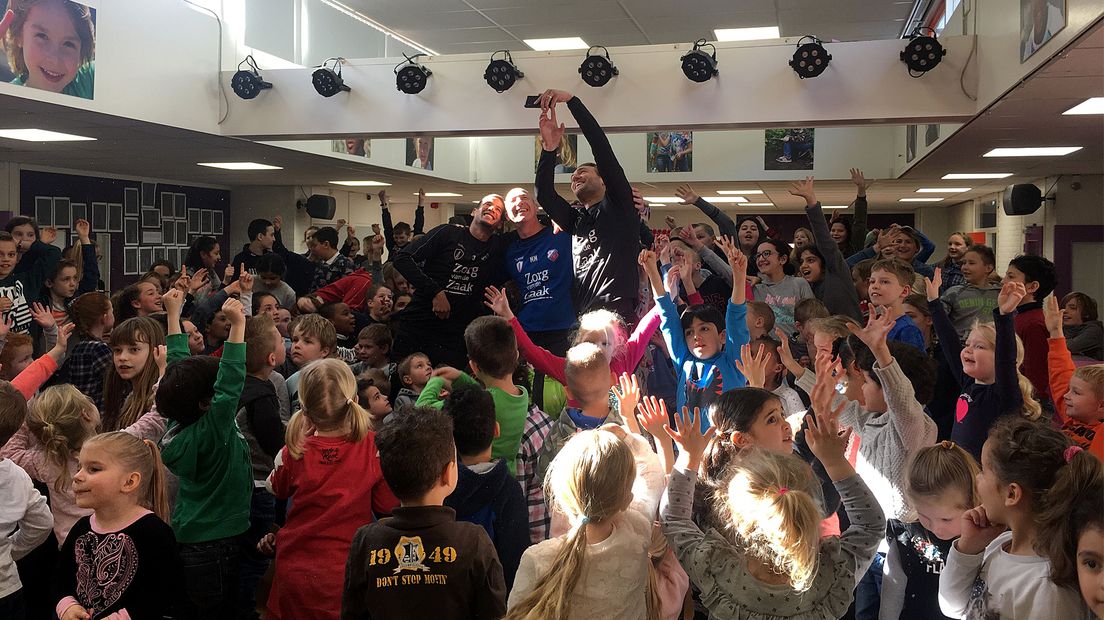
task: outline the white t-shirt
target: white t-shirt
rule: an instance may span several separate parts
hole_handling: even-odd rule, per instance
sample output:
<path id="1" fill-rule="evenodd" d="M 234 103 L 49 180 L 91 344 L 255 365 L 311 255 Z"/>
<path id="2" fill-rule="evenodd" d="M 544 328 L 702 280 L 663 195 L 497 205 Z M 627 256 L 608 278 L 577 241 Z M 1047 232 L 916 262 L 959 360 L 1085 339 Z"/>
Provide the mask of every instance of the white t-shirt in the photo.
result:
<path id="1" fill-rule="evenodd" d="M 25 556 L 47 538 L 53 526 L 53 518 L 45 499 L 33 486 L 31 479 L 25 471 L 9 459 L 1 459 L 0 464 L 0 517 L 0 599 L 22 589 L 15 561 Z"/>
<path id="2" fill-rule="evenodd" d="M 1093 618 L 1077 590 L 1057 587 L 1049 578 L 1050 570 L 1049 560 L 1045 557 L 1013 555 L 1004 549 L 1011 544 L 1012 532 L 1005 532 L 996 538 L 980 555 L 961 554 L 953 544 L 939 580 L 939 601 L 942 612 L 947 616 L 975 620 L 998 618 L 1002 620 L 1033 620 L 1037 619 L 1078 620 Z"/>

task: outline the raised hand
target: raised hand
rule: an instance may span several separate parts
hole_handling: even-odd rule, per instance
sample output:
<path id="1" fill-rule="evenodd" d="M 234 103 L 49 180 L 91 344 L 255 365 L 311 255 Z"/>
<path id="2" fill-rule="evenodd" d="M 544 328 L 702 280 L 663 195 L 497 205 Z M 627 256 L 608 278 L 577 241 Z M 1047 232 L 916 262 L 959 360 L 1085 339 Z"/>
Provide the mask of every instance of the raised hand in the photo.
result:
<path id="1" fill-rule="evenodd" d="M 189 292 L 190 278 L 187 273 L 187 269 L 185 265 L 181 265 L 181 269 L 179 274 L 173 284 L 173 288 L 181 291 L 185 293 Z"/>
<path id="2" fill-rule="evenodd" d="M 673 301 L 677 299 L 681 278 L 681 267 L 678 265 L 673 265 L 668 271 L 665 277 L 665 285 L 667 291 L 671 292 Z"/>
<path id="3" fill-rule="evenodd" d="M 553 108 L 559 103 L 565 103 L 569 101 L 573 98 L 572 94 L 566 91 L 555 89 L 549 89 L 540 95 L 540 101 L 542 110 Z"/>
<path id="4" fill-rule="evenodd" d="M 74 224 L 74 228 L 78 235 L 79 240 L 83 244 L 87 244 L 91 243 L 90 236 L 91 228 L 89 222 L 83 219 L 78 219 Z"/>
<path id="5" fill-rule="evenodd" d="M 693 189 L 691 185 L 687 184 L 681 184 L 675 191 L 675 195 L 681 200 L 683 204 L 693 204 L 697 202 L 700 197 Z"/>
<path id="6" fill-rule="evenodd" d="M 193 294 L 201 288 L 209 283 L 209 278 L 207 268 L 200 268 L 192 275 L 189 284 L 189 290 Z"/>
<path id="7" fill-rule="evenodd" d="M 963 513 L 961 524 L 961 537 L 956 541 L 955 545 L 959 552 L 970 555 L 976 555 L 982 553 L 988 545 L 1007 529 L 1007 525 L 994 522 L 989 518 L 982 504 Z"/>
<path id="8" fill-rule="evenodd" d="M 636 188 L 634 186 L 631 190 L 634 206 L 638 214 L 643 218 L 647 212 L 646 209 L 648 209 L 647 204 L 643 197 L 642 193 Z"/>
<path id="9" fill-rule="evenodd" d="M 44 227 L 40 228 L 39 239 L 42 242 L 48 245 L 53 243 L 58 238 L 58 230 L 54 227 Z"/>
<path id="10" fill-rule="evenodd" d="M 510 307 L 508 298 L 505 289 L 500 289 L 494 286 L 488 286 L 485 290 L 485 300 L 484 304 L 493 311 L 496 315 L 505 319 L 508 321 L 513 319 L 514 315 Z"/>
<path id="11" fill-rule="evenodd" d="M 746 377 L 748 387 L 765 388 L 767 369 L 771 360 L 771 356 L 764 345 L 760 344 L 754 354 L 750 343 L 745 343 L 741 348 L 741 354 L 735 361 L 736 369 Z"/>
<path id="12" fill-rule="evenodd" d="M 30 310 L 33 320 L 42 327 L 47 329 L 57 325 L 56 319 L 50 309 L 38 302 L 34 302 L 31 306 Z"/>
<path id="13" fill-rule="evenodd" d="M 665 424 L 663 429 L 680 448 L 677 465 L 683 468 L 695 471 L 699 468 L 704 451 L 715 432 L 715 427 L 710 427 L 705 433 L 701 433 L 700 411 L 696 406 L 692 413 L 684 406 L 681 413 L 676 420 L 676 428 L 672 429 L 669 425 Z"/>
<path id="14" fill-rule="evenodd" d="M 52 349 L 46 353 L 56 362 L 59 366 L 63 361 L 68 351 L 68 339 L 75 326 L 73 322 L 59 327 L 57 334 L 56 341 Z"/>
<path id="15" fill-rule="evenodd" d="M 234 269 L 232 264 L 229 264 L 225 267 L 224 272 L 223 283 L 228 284 L 231 280 L 234 274 Z"/>
<path id="16" fill-rule="evenodd" d="M 939 291 L 942 286 L 942 271 L 940 267 L 936 267 L 934 270 L 934 277 L 930 278 L 924 277 L 926 290 L 927 299 L 929 302 L 933 302 L 941 296 Z"/>
<path id="17" fill-rule="evenodd" d="M 818 413 L 814 416 L 806 415 L 807 428 L 804 432 L 806 441 L 814 455 L 821 461 L 832 480 L 836 481 L 848 477 L 847 470 L 853 471 L 845 456 L 846 451 L 852 432 L 851 427 L 841 431 L 837 419 L 839 413 L 846 404 L 841 402 L 839 408 L 824 415 Z"/>
<path id="18" fill-rule="evenodd" d="M 1010 314 L 1019 306 L 1022 300 L 1027 294 L 1024 284 L 1019 282 L 1005 282 L 998 295 L 998 304 L 1001 314 L 1005 315 Z"/>
<path id="19" fill-rule="evenodd" d="M 855 168 L 851 168 L 850 171 L 852 183 L 856 185 L 858 192 L 858 196 L 865 196 L 867 185 L 862 170 Z"/>
<path id="20" fill-rule="evenodd" d="M 678 230 L 678 236 L 692 249 L 696 252 L 701 252 L 704 248 L 704 243 L 697 239 L 692 226 L 686 226 L 686 227 Z"/>
<path id="21" fill-rule="evenodd" d="M 654 268 L 657 258 L 656 253 L 648 249 L 643 249 L 638 256 L 638 264 L 646 269 Z"/>
<path id="22" fill-rule="evenodd" d="M 424 201 L 426 194 L 423 188 L 419 188 L 418 193 L 418 203 L 417 201 L 418 206 L 424 206 Z"/>
<path id="23" fill-rule="evenodd" d="M 816 382 L 810 396 L 811 409 L 819 416 L 823 415 L 836 420 L 845 403 L 841 402 L 839 407 L 834 408 L 832 404 L 836 395 L 836 384 L 838 379 L 842 374 L 842 365 L 839 360 L 832 360 L 830 352 L 819 352 L 816 358 Z"/>
<path id="24" fill-rule="evenodd" d="M 545 105 L 545 97 L 543 94 L 541 98 L 542 108 L 539 119 L 539 128 L 543 150 L 548 151 L 554 151 L 558 149 L 561 143 L 562 137 L 565 131 L 565 125 L 558 122 L 554 105 L 550 108 Z"/>
<path id="25" fill-rule="evenodd" d="M 14 325 L 13 316 L 9 316 L 0 321 L 0 341 L 5 341 L 10 331 Z"/>
<path id="26" fill-rule="evenodd" d="M 876 353 L 879 348 L 886 347 L 887 336 L 895 324 L 895 320 L 889 318 L 890 314 L 883 308 L 883 312 L 870 312 L 866 326 L 861 328 L 851 323 L 847 324 L 849 331 L 856 336 L 872 350 Z"/>
<path id="27" fill-rule="evenodd" d="M 1062 314 L 1059 308 L 1057 298 L 1053 295 L 1049 295 L 1044 301 L 1042 309 L 1044 314 L 1044 320 L 1051 338 L 1063 338 L 1063 321 Z"/>
<path id="28" fill-rule="evenodd" d="M 282 216 L 277 215 L 273 218 L 272 222 L 273 222 L 274 231 L 280 231 L 282 227 Z"/>
<path id="29" fill-rule="evenodd" d="M 642 398 L 638 407 L 640 424 L 643 430 L 657 439 L 662 439 L 666 437 L 664 429 L 669 423 L 669 419 L 665 401 L 658 399 L 654 396 L 647 396 Z"/>
<path id="30" fill-rule="evenodd" d="M 242 263 L 238 271 L 239 275 L 238 281 L 240 292 L 243 294 L 251 294 L 253 290 L 254 282 L 255 277 L 246 270 L 244 262 Z"/>
<path id="31" fill-rule="evenodd" d="M 901 230 L 899 224 L 892 224 L 890 227 L 877 231 L 877 238 L 874 246 L 874 250 L 879 253 L 884 249 L 894 244 L 901 234 Z"/>
<path id="32" fill-rule="evenodd" d="M 806 176 L 804 181 L 798 181 L 793 183 L 789 191 L 791 195 L 804 198 L 808 206 L 812 206 L 816 204 L 817 200 L 814 188 L 814 176 Z"/>
<path id="33" fill-rule="evenodd" d="M 450 385 L 460 377 L 462 371 L 450 366 L 443 366 L 432 371 L 432 377 L 440 377 L 446 381 Z"/>
<path id="34" fill-rule="evenodd" d="M 167 349 L 166 345 L 158 345 L 153 350 L 155 364 L 158 370 L 158 376 L 163 378 L 167 367 Z"/>
<path id="35" fill-rule="evenodd" d="M 669 230 L 673 231 L 678 228 L 676 220 L 673 216 L 667 215 L 664 220 Z"/>
<path id="36" fill-rule="evenodd" d="M 238 300 L 230 297 L 222 306 L 221 310 L 227 317 L 231 325 L 232 329 L 240 325 L 244 325 L 245 319 L 243 304 Z"/>
<path id="37" fill-rule="evenodd" d="M 0 296 L 0 313 L 6 313 L 10 311 L 13 306 L 13 302 L 11 298 L 5 297 Z"/>
<path id="38" fill-rule="evenodd" d="M 807 369 L 795 359 L 790 348 L 790 343 L 788 337 L 781 328 L 775 328 L 775 335 L 780 342 L 779 353 L 780 360 L 789 372 L 796 378 L 800 378 Z"/>
<path id="39" fill-rule="evenodd" d="M 618 385 L 613 386 L 613 390 L 619 402 L 619 411 L 625 423 L 633 434 L 640 434 L 640 426 L 635 415 L 636 408 L 641 398 L 641 392 L 638 380 L 635 374 L 622 373 L 618 379 Z"/>
<path id="40" fill-rule="evenodd" d="M 86 609 L 79 604 L 75 603 L 65 609 L 65 610 L 60 617 L 60 620 L 91 620 L 92 617 Z"/>

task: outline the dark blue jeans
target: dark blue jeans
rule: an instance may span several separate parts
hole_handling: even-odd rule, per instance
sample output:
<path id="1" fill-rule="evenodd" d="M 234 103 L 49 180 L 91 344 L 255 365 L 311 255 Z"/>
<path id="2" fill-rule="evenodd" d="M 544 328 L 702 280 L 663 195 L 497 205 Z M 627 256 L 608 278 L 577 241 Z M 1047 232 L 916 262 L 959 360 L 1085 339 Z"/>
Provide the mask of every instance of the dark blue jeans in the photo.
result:
<path id="1" fill-rule="evenodd" d="M 233 620 L 235 616 L 240 567 L 241 549 L 243 537 L 242 535 L 200 543 L 183 543 L 178 547 L 184 573 L 186 594 L 196 618 Z"/>
<path id="2" fill-rule="evenodd" d="M 251 503 L 250 528 L 243 536 L 241 551 L 240 575 L 237 602 L 239 619 L 257 618 L 256 609 L 256 590 L 272 560 L 258 552 L 256 546 L 262 537 L 271 531 L 275 521 L 276 498 L 264 488 L 254 488 Z"/>
<path id="3" fill-rule="evenodd" d="M 855 620 L 878 620 L 880 609 L 880 591 L 882 582 L 885 554 L 879 552 L 874 554 L 873 561 L 856 588 L 855 593 Z"/>

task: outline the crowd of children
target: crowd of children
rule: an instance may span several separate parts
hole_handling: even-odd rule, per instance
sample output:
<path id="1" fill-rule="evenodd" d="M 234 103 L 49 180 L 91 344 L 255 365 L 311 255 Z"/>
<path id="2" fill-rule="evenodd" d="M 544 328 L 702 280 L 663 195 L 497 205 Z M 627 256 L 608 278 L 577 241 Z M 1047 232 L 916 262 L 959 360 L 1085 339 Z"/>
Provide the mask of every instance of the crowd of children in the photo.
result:
<path id="1" fill-rule="evenodd" d="M 1017 256 L 1000 279 L 993 250 L 955 232 L 941 263 L 925 264 L 934 247 L 920 231 L 896 226 L 872 233 L 870 248 L 848 233 L 866 229 L 865 179 L 854 170 L 863 221 L 825 220 L 810 177 L 791 190 L 806 202 L 810 228 L 796 231 L 792 248 L 761 220 L 732 221 L 685 185 L 678 194 L 711 217 L 723 235 L 704 223 L 618 258 L 644 282 L 636 313 L 625 317 L 626 300 L 589 290 L 573 336 L 542 331 L 535 339 L 517 316 L 527 299 L 503 284 L 511 267 L 496 229 L 505 201 L 489 196 L 468 225 L 445 225 L 458 262 L 474 247 L 483 254 L 459 279 L 436 282 L 412 258 L 427 249 L 420 228 L 384 220 L 387 231 L 339 248 L 334 228 L 317 229 L 304 257 L 283 247 L 280 218 L 251 222 L 249 244 L 226 266 L 214 240 L 198 240 L 182 268 L 163 263 L 112 297 L 102 293 L 86 223 L 64 259 L 33 219 L 14 218 L 0 241 L 0 618 L 264 618 L 763 619 L 1100 618 L 1104 613 L 1104 369 L 1096 302 L 1080 292 L 1055 299 L 1055 266 L 1042 256 Z M 461 368 L 443 342 L 395 354 L 408 304 L 420 321 L 453 321 L 468 358 Z M 511 191 L 511 219 L 527 217 L 528 193 Z M 600 193 L 581 200 L 600 222 L 606 199 Z M 577 184 L 585 189 L 598 172 L 583 164 Z M 586 235 L 611 234 L 598 223 Z"/>

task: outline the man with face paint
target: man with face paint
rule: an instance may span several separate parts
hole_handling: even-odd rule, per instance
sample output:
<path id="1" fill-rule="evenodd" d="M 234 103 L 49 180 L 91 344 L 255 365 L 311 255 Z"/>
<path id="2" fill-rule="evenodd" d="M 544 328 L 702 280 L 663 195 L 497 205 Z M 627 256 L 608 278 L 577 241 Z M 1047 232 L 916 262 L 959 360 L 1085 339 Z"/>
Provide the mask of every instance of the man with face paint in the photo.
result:
<path id="1" fill-rule="evenodd" d="M 506 249 L 505 268 L 520 290 L 522 306 L 517 314 L 517 320 L 534 343 L 562 357 L 566 355 L 569 342 L 568 334 L 576 320 L 571 296 L 572 274 L 571 254 L 572 237 L 565 233 L 558 233 L 538 220 L 537 206 L 526 189 L 513 187 L 506 196 L 506 216 L 516 227 L 518 237 Z"/>
<path id="2" fill-rule="evenodd" d="M 416 350 L 427 354 L 434 365 L 443 364 L 459 368 L 468 366 L 463 331 L 474 318 L 489 313 L 483 302 L 485 287 L 500 284 L 506 278 L 503 267 L 505 249 L 518 234 L 496 235 L 501 227 L 505 209 L 503 198 L 495 193 L 484 197 L 472 213 L 472 222 L 467 227 L 448 224 L 438 226 L 397 252 L 393 261 L 396 269 L 415 287 L 413 301 L 397 316 L 399 327 L 392 350 L 392 359 L 401 359 Z"/>
<path id="3" fill-rule="evenodd" d="M 617 312 L 628 324 L 636 321 L 635 310 L 640 292 L 639 272 L 636 258 L 640 248 L 638 218 L 631 187 L 603 130 L 577 97 L 562 90 L 547 90 L 541 96 L 540 132 L 543 149 L 536 171 L 536 199 L 561 229 L 573 235 L 574 303 L 578 314 L 601 308 Z M 565 102 L 593 151 L 596 163 L 585 163 L 577 167 L 571 178 L 571 188 L 581 208 L 576 209 L 555 191 L 555 174 L 556 156 L 565 127 L 556 120 L 556 105 Z"/>

